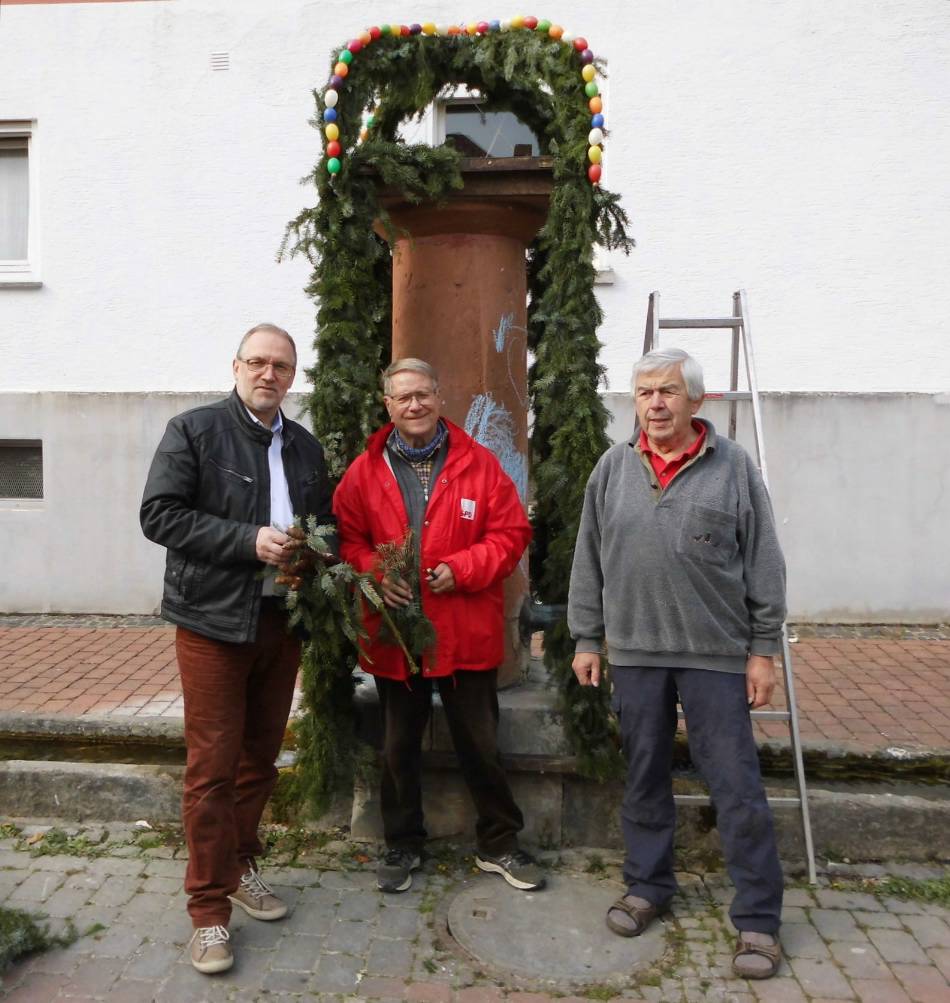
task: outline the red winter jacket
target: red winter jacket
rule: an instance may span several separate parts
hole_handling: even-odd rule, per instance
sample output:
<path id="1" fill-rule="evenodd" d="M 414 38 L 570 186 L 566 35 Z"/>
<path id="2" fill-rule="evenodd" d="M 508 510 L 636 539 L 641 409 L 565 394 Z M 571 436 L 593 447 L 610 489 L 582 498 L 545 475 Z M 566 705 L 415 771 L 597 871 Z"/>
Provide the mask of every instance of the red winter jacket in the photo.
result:
<path id="1" fill-rule="evenodd" d="M 430 591 L 422 574 L 422 604 L 437 633 L 436 651 L 422 660 L 422 672 L 429 677 L 450 675 L 456 670 L 487 670 L 498 666 L 504 658 L 504 622 L 503 579 L 515 568 L 531 537 L 531 529 L 515 487 L 492 453 L 455 425 L 442 418 L 448 430 L 448 450 L 445 462 L 432 488 L 423 523 L 420 546 L 421 568 L 430 568 L 444 562 L 452 568 L 456 589 L 439 595 Z M 335 492 L 333 507 L 337 520 L 342 558 L 359 571 L 377 573 L 377 544 L 404 539 L 409 523 L 398 482 L 384 455 L 384 446 L 394 426 L 390 423 L 368 438 L 367 450 L 351 464 Z M 367 623 L 371 640 L 363 644 L 373 662 L 361 657 L 361 667 L 369 673 L 395 679 L 408 679 L 408 667 L 399 646 L 375 641 L 380 617 L 373 613 Z"/>

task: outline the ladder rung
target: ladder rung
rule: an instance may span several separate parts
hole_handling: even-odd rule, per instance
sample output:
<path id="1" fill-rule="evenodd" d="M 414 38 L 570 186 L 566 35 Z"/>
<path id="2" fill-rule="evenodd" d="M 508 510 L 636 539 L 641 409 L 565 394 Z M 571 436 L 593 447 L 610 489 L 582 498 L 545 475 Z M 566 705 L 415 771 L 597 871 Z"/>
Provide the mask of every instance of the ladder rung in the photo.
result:
<path id="1" fill-rule="evenodd" d="M 696 319 L 672 318 L 658 319 L 658 329 L 728 329 L 741 328 L 743 323 L 742 318 L 738 317 L 729 317 L 725 318 L 702 318 Z"/>
<path id="2" fill-rule="evenodd" d="M 769 711 L 759 710 L 752 710 L 749 715 L 756 720 L 774 720 L 785 721 L 790 720 L 791 715 L 789 711 L 781 711 L 773 710 Z M 679 709 L 677 713 L 679 720 L 685 720 L 685 715 L 682 709 Z"/>
<path id="3" fill-rule="evenodd" d="M 705 795 L 674 794 L 674 801 L 682 803 L 708 805 L 712 803 L 710 797 Z M 766 798 L 770 805 L 774 805 L 782 807 L 798 807 L 801 803 L 801 799 L 797 797 L 783 796 L 770 796 Z"/>
<path id="4" fill-rule="evenodd" d="M 724 400 L 728 401 L 751 400 L 752 396 L 751 391 L 714 391 L 705 393 L 705 399 L 712 400 Z"/>

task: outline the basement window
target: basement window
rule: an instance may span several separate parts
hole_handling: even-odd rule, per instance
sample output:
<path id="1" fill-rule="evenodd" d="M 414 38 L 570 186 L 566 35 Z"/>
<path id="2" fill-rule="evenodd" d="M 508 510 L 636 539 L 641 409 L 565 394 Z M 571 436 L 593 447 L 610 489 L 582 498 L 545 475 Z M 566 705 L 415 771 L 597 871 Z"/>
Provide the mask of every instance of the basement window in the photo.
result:
<path id="1" fill-rule="evenodd" d="M 0 499 L 43 499 L 43 479 L 42 442 L 35 440 L 0 440 Z"/>

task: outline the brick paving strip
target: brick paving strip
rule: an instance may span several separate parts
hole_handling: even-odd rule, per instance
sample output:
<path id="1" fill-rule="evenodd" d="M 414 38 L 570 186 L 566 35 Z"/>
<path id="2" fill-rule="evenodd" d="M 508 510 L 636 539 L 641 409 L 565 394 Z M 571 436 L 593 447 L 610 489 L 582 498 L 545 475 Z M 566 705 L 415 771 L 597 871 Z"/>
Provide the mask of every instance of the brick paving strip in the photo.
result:
<path id="1" fill-rule="evenodd" d="M 27 958 L 2 975 L 0 997 L 11 1003 L 44 1003 L 79 998 L 121 1003 L 195 1003 L 199 1001 L 406 1000 L 415 1003 L 546 1003 L 551 1000 L 608 999 L 680 1003 L 703 1000 L 739 1003 L 838 1000 L 889 1003 L 950 1001 L 950 911 L 941 905 L 881 897 L 822 879 L 819 888 L 792 886 L 787 890 L 782 936 L 787 957 L 777 978 L 763 983 L 735 979 L 731 972 L 732 932 L 723 912 L 731 893 L 721 874 L 680 874 L 681 889 L 665 927 L 666 953 L 660 962 L 611 987 L 515 983 L 503 973 L 481 971 L 447 940 L 441 906 L 472 873 L 470 860 L 454 850 L 426 863 L 408 894 L 384 897 L 375 890 L 372 866 L 351 843 L 332 842 L 290 864 L 272 860 L 266 874 L 292 908 L 285 921 L 260 924 L 236 912 L 231 925 L 237 961 L 231 972 L 210 979 L 193 971 L 184 950 L 190 931 L 181 890 L 182 850 L 125 826 L 78 833 L 107 851 L 101 856 L 56 855 L 32 856 L 23 838 L 43 827 L 29 826 L 17 837 L 0 838 L 0 904 L 45 914 L 61 929 L 70 920 L 82 934 L 73 944 Z M 596 882 L 593 851 L 573 850 L 545 856 L 549 867 Z M 620 860 L 598 852 L 596 858 L 614 875 Z M 928 878 L 940 872 L 918 867 L 900 873 Z M 605 885 L 604 906 L 613 895 Z M 881 875 L 885 868 L 864 868 Z"/>
<path id="2" fill-rule="evenodd" d="M 800 639 L 792 648 L 802 736 L 805 745 L 833 746 L 855 752 L 950 750 L 950 632 L 945 628 L 924 628 L 800 628 Z M 33 715 L 144 718 L 181 718 L 182 703 L 174 655 L 174 630 L 155 618 L 0 616 L 0 710 Z M 759 740 L 787 740 L 787 726 L 782 722 L 757 722 Z M 780 691 L 774 705 L 784 708 L 784 695 Z"/>

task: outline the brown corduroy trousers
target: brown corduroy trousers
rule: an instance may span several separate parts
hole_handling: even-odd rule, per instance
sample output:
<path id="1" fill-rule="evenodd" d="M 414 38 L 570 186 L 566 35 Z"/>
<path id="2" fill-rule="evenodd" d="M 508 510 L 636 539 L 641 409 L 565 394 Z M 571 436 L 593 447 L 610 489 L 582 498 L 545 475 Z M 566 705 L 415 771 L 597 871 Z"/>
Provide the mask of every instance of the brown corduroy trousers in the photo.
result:
<path id="1" fill-rule="evenodd" d="M 269 604 L 262 608 L 256 641 L 242 644 L 217 641 L 178 626 L 176 634 L 176 651 L 184 699 L 184 722 L 187 759 L 184 782 L 182 815 L 189 856 L 185 879 L 189 913 L 195 927 L 227 926 L 232 909 L 228 897 L 237 887 L 248 862 L 263 852 L 257 831 L 261 816 L 277 780 L 276 759 L 280 750 L 290 710 L 300 655 L 300 642 L 288 632 L 286 614 Z"/>

